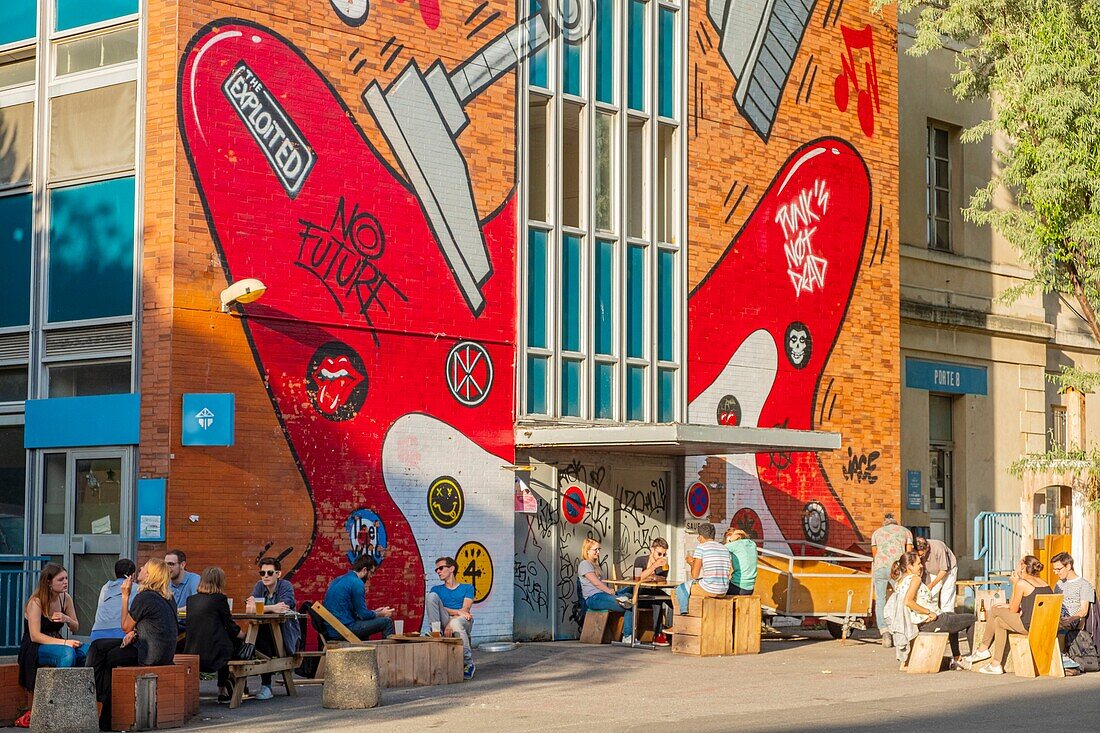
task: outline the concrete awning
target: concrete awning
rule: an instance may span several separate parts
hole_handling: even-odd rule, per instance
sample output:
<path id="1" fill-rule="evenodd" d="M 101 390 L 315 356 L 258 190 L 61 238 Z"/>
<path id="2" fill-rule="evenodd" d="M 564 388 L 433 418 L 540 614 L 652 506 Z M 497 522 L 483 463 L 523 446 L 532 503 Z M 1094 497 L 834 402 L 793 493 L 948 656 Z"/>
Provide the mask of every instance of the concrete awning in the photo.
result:
<path id="1" fill-rule="evenodd" d="M 587 449 L 623 453 L 683 456 L 775 452 L 831 451 L 840 448 L 842 436 L 838 433 L 778 428 L 681 424 L 576 425 L 558 424 L 523 424 L 515 427 L 515 444 L 518 449 L 543 448 Z"/>

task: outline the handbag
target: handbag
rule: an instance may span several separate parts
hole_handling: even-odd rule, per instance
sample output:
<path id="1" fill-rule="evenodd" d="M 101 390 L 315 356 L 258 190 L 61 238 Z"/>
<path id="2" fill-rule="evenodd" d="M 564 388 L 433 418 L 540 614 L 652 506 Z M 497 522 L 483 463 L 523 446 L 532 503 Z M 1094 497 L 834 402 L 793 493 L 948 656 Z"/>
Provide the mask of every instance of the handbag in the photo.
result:
<path id="1" fill-rule="evenodd" d="M 246 642 L 240 646 L 234 658 L 238 661 L 251 661 L 255 654 L 255 644 Z"/>

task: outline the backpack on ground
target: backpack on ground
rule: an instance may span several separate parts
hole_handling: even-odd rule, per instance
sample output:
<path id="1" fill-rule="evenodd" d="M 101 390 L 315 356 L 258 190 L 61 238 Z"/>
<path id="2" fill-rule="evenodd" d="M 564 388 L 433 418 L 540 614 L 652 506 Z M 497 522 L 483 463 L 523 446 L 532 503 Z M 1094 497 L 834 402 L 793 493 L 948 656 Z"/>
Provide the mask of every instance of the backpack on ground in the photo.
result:
<path id="1" fill-rule="evenodd" d="M 1083 672 L 1095 672 L 1100 671 L 1100 657 L 1092 635 L 1086 630 L 1081 630 L 1072 636 L 1067 649 L 1067 655 L 1077 663 Z"/>
<path id="2" fill-rule="evenodd" d="M 306 657 L 302 659 L 300 664 L 293 670 L 297 676 L 308 679 L 312 679 L 316 678 L 318 667 L 322 658 L 314 656 L 315 657 Z M 315 618 L 312 612 L 312 602 L 306 601 L 301 604 L 299 612 L 310 616 L 311 620 Z M 298 648 L 294 651 L 305 651 L 306 647 L 306 629 L 304 627 L 297 644 Z M 323 649 L 324 641 L 318 633 L 318 650 Z"/>

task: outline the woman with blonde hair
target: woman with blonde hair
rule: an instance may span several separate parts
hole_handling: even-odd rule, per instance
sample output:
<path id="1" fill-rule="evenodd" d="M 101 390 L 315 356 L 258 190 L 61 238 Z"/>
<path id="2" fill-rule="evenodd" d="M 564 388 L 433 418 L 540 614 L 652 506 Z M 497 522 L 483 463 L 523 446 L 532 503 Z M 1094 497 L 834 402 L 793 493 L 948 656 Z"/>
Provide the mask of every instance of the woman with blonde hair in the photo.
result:
<path id="1" fill-rule="evenodd" d="M 208 567 L 202 571 L 196 594 L 190 596 L 186 601 L 187 621 L 187 631 L 184 651 L 188 654 L 197 654 L 200 658 L 200 671 L 207 673 L 218 673 L 219 702 L 228 703 L 231 697 L 228 663 L 242 642 L 245 635 L 232 619 L 227 596 L 224 592 L 226 577 L 221 567 Z"/>
<path id="2" fill-rule="evenodd" d="M 1053 589 L 1039 576 L 1045 566 L 1034 555 L 1025 555 L 1009 578 L 1014 588 L 1009 603 L 994 605 L 990 611 L 983 640 L 971 654 L 963 659 L 963 666 L 969 669 L 972 664 L 993 657 L 993 662 L 979 669 L 981 673 L 997 675 L 1004 673 L 1003 665 L 1008 647 L 1009 634 L 1027 634 L 1037 595 L 1053 594 Z"/>
<path id="3" fill-rule="evenodd" d="M 590 537 L 583 540 L 577 573 L 581 592 L 581 600 L 586 610 L 599 611 L 621 611 L 629 608 L 633 605 L 630 599 L 616 595 L 613 589 L 603 582 L 602 570 L 599 563 L 600 541 Z"/>
<path id="4" fill-rule="evenodd" d="M 724 543 L 730 554 L 733 568 L 727 595 L 752 595 L 757 577 L 758 555 L 757 545 L 744 530 L 731 527 L 725 532 Z"/>
<path id="5" fill-rule="evenodd" d="M 19 684 L 33 696 L 38 668 L 43 666 L 66 668 L 84 665 L 85 653 L 79 640 L 62 638 L 62 630 L 68 628 L 71 634 L 80 630 L 72 597 L 68 592 L 68 574 L 64 567 L 52 562 L 46 564 L 41 571 L 36 591 L 25 604 L 23 630 L 18 658 L 19 668 Z M 17 727 L 30 727 L 29 710 L 15 722 Z"/>
<path id="6" fill-rule="evenodd" d="M 169 571 L 162 558 L 154 558 L 146 562 L 139 571 L 137 579 L 141 588 L 131 604 L 130 597 L 133 590 L 133 575 L 122 583 L 121 628 L 127 635 L 122 639 L 99 639 L 90 646 L 87 665 L 94 667 L 97 700 L 100 708 L 100 728 L 110 730 L 110 694 L 113 668 L 121 667 L 144 666 L 159 666 L 172 664 L 176 645 L 177 623 L 177 611 L 169 585 Z"/>

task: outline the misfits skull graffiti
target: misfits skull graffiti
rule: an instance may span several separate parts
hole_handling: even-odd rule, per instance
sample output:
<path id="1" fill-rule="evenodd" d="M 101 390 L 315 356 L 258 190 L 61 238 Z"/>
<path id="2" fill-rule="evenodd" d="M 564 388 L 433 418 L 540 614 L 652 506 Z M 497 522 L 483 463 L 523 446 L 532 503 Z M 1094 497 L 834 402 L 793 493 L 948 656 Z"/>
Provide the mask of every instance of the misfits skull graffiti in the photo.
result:
<path id="1" fill-rule="evenodd" d="M 786 355 L 791 365 L 798 369 L 804 368 L 810 361 L 812 354 L 812 341 L 808 326 L 798 321 L 794 321 L 786 329 L 784 341 Z"/>

